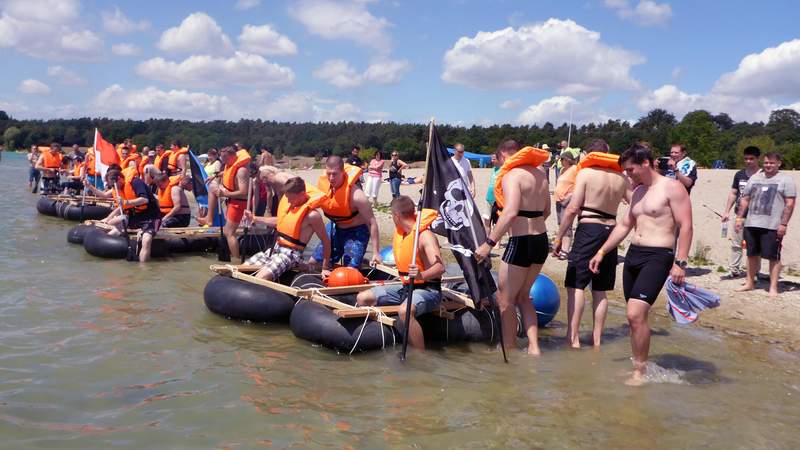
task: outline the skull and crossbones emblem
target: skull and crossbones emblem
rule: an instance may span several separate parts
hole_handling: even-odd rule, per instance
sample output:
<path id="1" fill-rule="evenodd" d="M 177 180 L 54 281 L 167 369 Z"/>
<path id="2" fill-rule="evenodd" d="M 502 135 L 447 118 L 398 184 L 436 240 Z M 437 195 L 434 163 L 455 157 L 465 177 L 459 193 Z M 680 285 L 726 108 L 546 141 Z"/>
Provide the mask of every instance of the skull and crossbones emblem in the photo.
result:
<path id="1" fill-rule="evenodd" d="M 439 216 L 433 224 L 434 228 L 443 222 L 446 229 L 453 230 L 458 230 L 462 228 L 471 226 L 470 218 L 472 214 L 472 206 L 465 191 L 462 180 L 456 179 L 449 183 L 444 194 L 445 199 L 439 208 Z"/>

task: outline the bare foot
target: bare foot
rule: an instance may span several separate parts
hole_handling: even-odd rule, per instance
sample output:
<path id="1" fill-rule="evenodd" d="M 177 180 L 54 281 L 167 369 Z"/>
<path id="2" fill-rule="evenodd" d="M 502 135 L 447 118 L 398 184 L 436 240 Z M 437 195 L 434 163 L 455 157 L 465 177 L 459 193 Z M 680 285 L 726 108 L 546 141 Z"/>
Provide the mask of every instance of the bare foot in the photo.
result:
<path id="1" fill-rule="evenodd" d="M 577 340 L 573 342 L 568 341 L 568 344 L 571 348 L 576 349 L 580 349 L 581 347 L 580 341 L 578 340 Z"/>
<path id="2" fill-rule="evenodd" d="M 632 376 L 627 380 L 625 381 L 625 385 L 634 387 L 638 387 L 643 385 L 645 384 L 645 380 L 643 375 L 638 374 L 638 372 L 634 372 Z"/>
<path id="3" fill-rule="evenodd" d="M 526 353 L 531 356 L 540 356 L 540 350 L 538 346 L 529 346 Z"/>
<path id="4" fill-rule="evenodd" d="M 779 292 L 776 290 L 770 290 L 769 293 L 769 297 L 774 298 L 778 298 L 779 296 Z"/>
<path id="5" fill-rule="evenodd" d="M 745 284 L 738 288 L 733 291 L 738 292 L 743 292 L 750 291 L 754 289 L 754 287 L 752 284 L 746 283 Z"/>

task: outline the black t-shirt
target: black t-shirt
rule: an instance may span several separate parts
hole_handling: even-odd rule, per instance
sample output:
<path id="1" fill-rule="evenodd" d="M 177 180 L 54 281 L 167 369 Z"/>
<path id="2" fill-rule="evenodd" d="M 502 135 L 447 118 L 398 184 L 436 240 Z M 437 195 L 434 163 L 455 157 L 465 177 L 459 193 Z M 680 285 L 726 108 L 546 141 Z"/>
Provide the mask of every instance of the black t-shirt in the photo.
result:
<path id="1" fill-rule="evenodd" d="M 357 156 L 351 155 L 346 162 L 351 165 L 359 167 L 362 167 L 363 163 L 363 161 Z"/>
<path id="2" fill-rule="evenodd" d="M 738 214 L 739 207 L 741 199 L 743 195 L 744 190 L 750 177 L 747 173 L 745 169 L 743 169 L 736 172 L 734 176 L 733 181 L 731 188 L 737 190 L 737 196 L 735 202 L 734 209 L 734 213 Z"/>
<path id="3" fill-rule="evenodd" d="M 138 178 L 134 178 L 131 183 L 132 188 L 136 196 L 140 198 L 144 198 L 148 199 L 147 209 L 142 212 L 137 212 L 135 215 L 140 219 L 155 219 L 161 216 L 157 201 L 153 195 L 152 191 L 142 179 Z"/>

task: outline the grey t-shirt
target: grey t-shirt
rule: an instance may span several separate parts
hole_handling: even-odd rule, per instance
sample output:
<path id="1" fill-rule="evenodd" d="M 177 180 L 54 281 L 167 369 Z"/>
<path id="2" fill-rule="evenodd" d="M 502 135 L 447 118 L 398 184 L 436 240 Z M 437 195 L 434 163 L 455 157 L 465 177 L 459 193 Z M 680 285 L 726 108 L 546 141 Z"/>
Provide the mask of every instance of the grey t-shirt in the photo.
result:
<path id="1" fill-rule="evenodd" d="M 796 186 L 793 179 L 788 175 L 780 172 L 768 179 L 762 171 L 750 177 L 744 191 L 743 196 L 749 196 L 749 204 L 745 226 L 777 230 L 780 224 L 785 205 L 785 198 L 791 198 L 796 197 Z"/>

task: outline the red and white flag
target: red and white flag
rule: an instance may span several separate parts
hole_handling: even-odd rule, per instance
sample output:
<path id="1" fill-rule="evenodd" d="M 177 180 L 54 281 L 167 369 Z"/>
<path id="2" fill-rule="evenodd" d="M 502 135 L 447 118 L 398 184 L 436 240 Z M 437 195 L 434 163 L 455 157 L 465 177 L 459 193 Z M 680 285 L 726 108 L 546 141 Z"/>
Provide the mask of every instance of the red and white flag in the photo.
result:
<path id="1" fill-rule="evenodd" d="M 109 166 L 113 164 L 120 164 L 119 156 L 112 144 L 104 140 L 98 129 L 96 129 L 95 132 L 94 142 L 95 162 L 95 169 L 104 179 Z"/>

